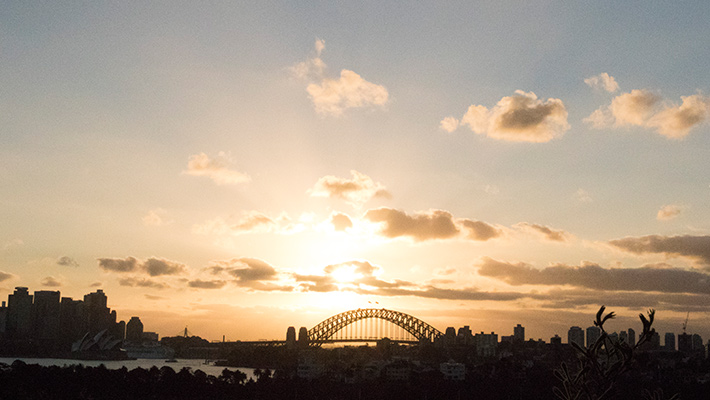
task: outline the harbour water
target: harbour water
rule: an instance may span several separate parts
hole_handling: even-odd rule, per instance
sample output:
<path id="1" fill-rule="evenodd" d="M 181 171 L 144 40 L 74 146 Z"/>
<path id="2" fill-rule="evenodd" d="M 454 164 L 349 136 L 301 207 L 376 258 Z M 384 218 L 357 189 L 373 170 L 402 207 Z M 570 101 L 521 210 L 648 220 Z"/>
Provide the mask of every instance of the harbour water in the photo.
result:
<path id="1" fill-rule="evenodd" d="M 45 358 L 0 358 L 0 364 L 4 363 L 10 365 L 16 360 L 20 360 L 28 364 L 37 364 L 43 366 L 57 366 L 80 365 L 96 367 L 102 364 L 109 369 L 119 369 L 125 366 L 129 370 L 139 368 L 149 369 L 153 367 L 161 368 L 167 366 L 178 372 L 185 367 L 189 367 L 192 371 L 201 370 L 209 375 L 219 376 L 225 368 L 232 370 L 238 370 L 247 375 L 247 379 L 252 378 L 256 380 L 254 373 L 254 369 L 250 368 L 236 367 L 225 367 L 205 364 L 203 359 L 178 359 L 174 362 L 167 362 L 163 359 L 140 359 L 130 360 L 104 361 L 65 359 Z"/>

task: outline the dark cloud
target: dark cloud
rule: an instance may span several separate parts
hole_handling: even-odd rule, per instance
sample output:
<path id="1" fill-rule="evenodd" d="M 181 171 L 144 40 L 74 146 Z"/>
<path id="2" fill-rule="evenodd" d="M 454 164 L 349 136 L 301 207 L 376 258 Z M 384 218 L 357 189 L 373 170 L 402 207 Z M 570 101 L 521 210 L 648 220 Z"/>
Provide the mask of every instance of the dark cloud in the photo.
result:
<path id="1" fill-rule="evenodd" d="M 183 274 L 186 270 L 186 266 L 182 264 L 169 260 L 152 257 L 143 262 L 133 257 L 128 257 L 124 259 L 114 258 L 98 258 L 99 266 L 104 270 L 110 272 L 128 273 L 129 272 L 143 272 L 151 276 L 172 275 Z"/>
<path id="2" fill-rule="evenodd" d="M 101 287 L 103 285 L 102 282 L 95 282 L 91 284 L 90 283 L 90 287 Z"/>
<path id="3" fill-rule="evenodd" d="M 42 286 L 51 287 L 58 287 L 62 286 L 62 282 L 58 279 L 52 276 L 47 276 L 49 277 L 46 277 L 41 280 L 41 284 Z"/>
<path id="4" fill-rule="evenodd" d="M 501 231 L 497 229 L 491 225 L 481 221 L 476 221 L 465 219 L 460 222 L 468 232 L 467 237 L 472 240 L 482 241 L 486 241 L 490 239 L 498 237 L 501 235 Z"/>
<path id="5" fill-rule="evenodd" d="M 306 275 L 294 274 L 293 277 L 299 283 L 298 287 L 301 291 L 318 292 L 325 292 L 338 291 L 339 289 L 332 277 L 320 275 Z"/>
<path id="6" fill-rule="evenodd" d="M 188 286 L 192 288 L 209 289 L 219 289 L 225 286 L 227 282 L 222 280 L 213 280 L 205 281 L 197 279 L 198 280 L 193 280 L 188 282 Z"/>
<path id="7" fill-rule="evenodd" d="M 63 266 L 77 267 L 80 265 L 75 260 L 70 257 L 66 256 L 62 256 L 57 260 L 57 264 Z"/>
<path id="8" fill-rule="evenodd" d="M 115 272 L 133 272 L 137 270 L 139 266 L 139 263 L 137 259 L 133 257 L 128 257 L 124 259 L 110 258 L 98 258 L 99 266 L 106 271 Z"/>
<path id="9" fill-rule="evenodd" d="M 1 271 L 0 272 L 0 282 L 14 278 L 14 275 Z"/>
<path id="10" fill-rule="evenodd" d="M 119 285 L 123 286 L 132 287 L 142 287 L 158 289 L 163 289 L 168 287 L 166 284 L 160 283 L 153 280 L 142 278 L 136 278 L 130 277 L 128 278 L 123 278 L 119 280 Z"/>
<path id="11" fill-rule="evenodd" d="M 384 223 L 380 233 L 385 236 L 391 238 L 406 236 L 418 241 L 437 239 L 445 239 L 453 237 L 457 235 L 459 231 L 454 222 L 453 216 L 448 212 L 441 210 L 432 210 L 428 212 L 415 214 L 411 216 L 402 211 L 388 208 L 371 209 L 366 212 L 365 218 L 373 222 Z"/>
<path id="12" fill-rule="evenodd" d="M 637 254 L 645 254 L 656 253 L 663 254 L 667 256 L 680 256 L 689 257 L 697 260 L 706 265 L 710 265 L 710 236 L 692 236 L 688 235 L 678 236 L 670 236 L 651 235 L 640 237 L 628 237 L 609 241 L 610 244 L 620 249 Z"/>
<path id="13" fill-rule="evenodd" d="M 266 290 L 268 291 L 281 290 L 285 291 L 293 289 L 290 287 L 284 287 L 265 282 L 278 280 L 278 272 L 274 267 L 259 259 L 243 257 L 225 261 L 213 261 L 211 266 L 206 269 L 213 275 L 227 274 L 235 278 L 235 282 L 238 286 L 247 287 L 256 290 Z"/>
<path id="14" fill-rule="evenodd" d="M 510 301 L 530 297 L 528 294 L 516 292 L 491 292 L 481 291 L 475 288 L 467 289 L 445 289 L 431 286 L 415 289 L 391 288 L 381 288 L 376 290 L 362 289 L 355 290 L 361 294 L 387 296 L 410 296 L 435 299 L 448 300 L 488 301 Z"/>
<path id="15" fill-rule="evenodd" d="M 510 263 L 484 258 L 479 266 L 479 275 L 498 279 L 512 285 L 567 285 L 585 288 L 616 291 L 633 291 L 679 293 L 710 294 L 710 275 L 694 271 L 672 268 L 664 264 L 660 265 L 650 265 L 639 268 L 614 268 L 606 269 L 596 264 L 589 263 L 578 266 L 556 265 L 539 269 L 524 263 Z"/>
<path id="16" fill-rule="evenodd" d="M 549 141 L 564 134 L 569 128 L 567 120 L 568 114 L 562 100 L 550 98 L 546 101 L 539 100 L 535 94 L 517 90 L 513 96 L 503 97 L 494 108 L 489 109 L 481 105 L 471 105 L 461 120 L 461 125 L 467 125 L 476 133 L 483 134 L 496 139 L 511 141 L 535 142 L 540 143 Z"/>
<path id="17" fill-rule="evenodd" d="M 567 241 L 569 234 L 564 231 L 560 230 L 554 230 L 546 226 L 541 225 L 537 224 L 532 224 L 524 222 L 518 224 L 521 228 L 541 235 L 548 240 L 553 241 L 557 241 L 562 242 Z"/>
<path id="18" fill-rule="evenodd" d="M 185 265 L 181 264 L 171 261 L 163 259 L 154 258 L 150 258 L 143 263 L 143 267 L 148 274 L 153 277 L 163 275 L 175 275 L 183 273 L 186 269 Z"/>
<path id="19" fill-rule="evenodd" d="M 341 213 L 334 213 L 331 217 L 331 223 L 336 231 L 344 231 L 350 228 L 352 228 L 353 224 L 351 220 L 348 215 Z"/>

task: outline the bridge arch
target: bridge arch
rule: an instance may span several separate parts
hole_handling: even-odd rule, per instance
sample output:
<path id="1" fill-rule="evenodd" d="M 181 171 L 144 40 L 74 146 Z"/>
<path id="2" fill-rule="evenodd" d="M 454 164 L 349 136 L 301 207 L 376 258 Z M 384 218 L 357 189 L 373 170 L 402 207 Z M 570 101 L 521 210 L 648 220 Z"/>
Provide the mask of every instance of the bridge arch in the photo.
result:
<path id="1" fill-rule="evenodd" d="M 345 327 L 358 321 L 366 319 L 379 319 L 387 321 L 400 327 L 420 341 L 426 340 L 431 342 L 443 335 L 440 331 L 423 321 L 406 313 L 382 308 L 378 309 L 368 308 L 370 309 L 360 309 L 347 311 L 333 316 L 321 322 L 314 327 L 308 330 L 308 339 L 310 344 L 318 346 L 332 338 L 336 333 Z"/>

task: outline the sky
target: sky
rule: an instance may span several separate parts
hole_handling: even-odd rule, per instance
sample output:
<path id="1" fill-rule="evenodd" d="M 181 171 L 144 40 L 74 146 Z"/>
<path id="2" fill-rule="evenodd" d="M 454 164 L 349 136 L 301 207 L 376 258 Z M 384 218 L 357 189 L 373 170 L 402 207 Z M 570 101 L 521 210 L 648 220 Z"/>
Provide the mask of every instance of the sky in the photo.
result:
<path id="1" fill-rule="evenodd" d="M 608 329 L 641 328 L 637 315 L 656 308 L 657 331 L 680 333 L 687 316 L 689 331 L 710 339 L 710 51 L 710 3 L 703 1 L 660 2 L 475 1 L 247 2 L 29 2 L 9 0 L 0 3 L 0 296 L 4 300 L 17 286 L 58 291 L 75 299 L 101 288 L 121 320 L 140 315 L 146 330 L 170 337 L 187 330 L 210 340 L 284 339 L 288 326 L 309 328 L 335 314 L 356 308 L 383 307 L 414 315 L 442 331 L 451 326 L 508 335 L 519 322 L 531 338 L 566 337 L 570 325 L 589 326 L 601 304 L 619 314 Z"/>

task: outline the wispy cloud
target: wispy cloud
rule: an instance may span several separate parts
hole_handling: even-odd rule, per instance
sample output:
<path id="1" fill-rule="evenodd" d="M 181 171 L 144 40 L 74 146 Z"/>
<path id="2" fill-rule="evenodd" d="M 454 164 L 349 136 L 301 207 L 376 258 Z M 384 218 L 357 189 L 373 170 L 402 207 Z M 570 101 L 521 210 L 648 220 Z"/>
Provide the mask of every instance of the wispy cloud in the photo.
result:
<path id="1" fill-rule="evenodd" d="M 168 214 L 167 210 L 160 208 L 156 208 L 149 211 L 142 219 L 143 224 L 146 226 L 161 226 L 170 224 L 175 221 L 168 219 L 167 220 Z"/>
<path id="2" fill-rule="evenodd" d="M 15 278 L 15 275 L 11 274 L 6 272 L 0 271 L 0 282 L 1 282 Z"/>
<path id="3" fill-rule="evenodd" d="M 546 226 L 537 224 L 533 224 L 525 222 L 523 222 L 516 224 L 516 228 L 517 227 L 525 231 L 540 235 L 546 239 L 551 241 L 562 242 L 568 241 L 571 235 L 563 230 L 556 230 Z"/>
<path id="4" fill-rule="evenodd" d="M 41 285 L 47 287 L 59 287 L 63 286 L 63 284 L 61 280 L 52 276 L 47 276 L 40 281 Z"/>
<path id="5" fill-rule="evenodd" d="M 539 100 L 534 93 L 517 90 L 514 95 L 502 98 L 495 106 L 490 109 L 482 105 L 471 105 L 460 121 L 460 125 L 468 125 L 473 132 L 496 139 L 517 142 L 530 142 L 543 143 L 563 135 L 570 127 L 567 121 L 568 114 L 564 105 L 560 99 L 549 98 L 545 101 Z M 446 123 L 442 122 L 443 129 L 455 127 L 452 120 Z"/>
<path id="6" fill-rule="evenodd" d="M 76 261 L 72 258 L 68 256 L 63 256 L 56 260 L 57 265 L 73 267 L 78 267 L 79 265 L 77 261 Z"/>
<path id="7" fill-rule="evenodd" d="M 248 182 L 252 179 L 246 174 L 229 168 L 231 161 L 226 153 L 221 152 L 215 157 L 211 157 L 204 153 L 198 153 L 189 157 L 187 169 L 182 173 L 193 176 L 205 176 L 211 179 L 218 185 L 228 185 Z"/>
<path id="8" fill-rule="evenodd" d="M 673 219 L 677 217 L 681 214 L 681 210 L 680 206 L 669 204 L 671 205 L 666 205 L 661 208 L 657 213 L 657 219 L 661 221 L 665 221 Z"/>

